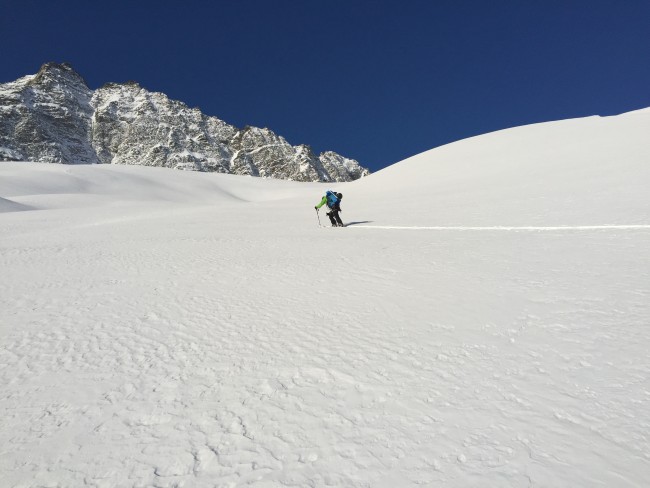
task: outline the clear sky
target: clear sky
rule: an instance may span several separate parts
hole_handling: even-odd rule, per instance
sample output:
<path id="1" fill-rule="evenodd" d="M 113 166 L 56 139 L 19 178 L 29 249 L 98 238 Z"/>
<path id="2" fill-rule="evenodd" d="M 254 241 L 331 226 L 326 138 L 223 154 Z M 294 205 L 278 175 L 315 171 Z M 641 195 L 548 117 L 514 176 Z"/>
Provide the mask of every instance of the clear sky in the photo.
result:
<path id="1" fill-rule="evenodd" d="M 650 106 L 650 0 L 341 0 L 71 1 L 0 0 L 0 83 L 36 72 L 47 61 L 70 62 L 93 89 L 111 81 L 137 81 L 148 90 L 159 91 L 237 126 L 252 125 L 270 128 L 293 144 L 309 143 L 316 152 L 331 150 L 355 159 L 374 171 L 425 150 L 474 135 L 530 123 L 592 115 L 611 115 Z"/>

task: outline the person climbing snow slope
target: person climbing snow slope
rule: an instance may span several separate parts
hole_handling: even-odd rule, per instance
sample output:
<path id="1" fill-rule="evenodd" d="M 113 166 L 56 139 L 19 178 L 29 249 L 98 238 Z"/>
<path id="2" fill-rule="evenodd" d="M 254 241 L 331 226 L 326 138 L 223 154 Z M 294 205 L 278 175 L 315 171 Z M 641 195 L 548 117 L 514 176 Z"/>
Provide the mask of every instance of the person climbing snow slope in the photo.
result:
<path id="1" fill-rule="evenodd" d="M 330 211 L 326 213 L 330 220 L 333 227 L 345 227 L 338 213 L 341 212 L 340 203 L 342 199 L 342 194 L 328 190 L 322 198 L 319 204 L 314 207 L 318 211 L 323 205 L 327 205 Z"/>

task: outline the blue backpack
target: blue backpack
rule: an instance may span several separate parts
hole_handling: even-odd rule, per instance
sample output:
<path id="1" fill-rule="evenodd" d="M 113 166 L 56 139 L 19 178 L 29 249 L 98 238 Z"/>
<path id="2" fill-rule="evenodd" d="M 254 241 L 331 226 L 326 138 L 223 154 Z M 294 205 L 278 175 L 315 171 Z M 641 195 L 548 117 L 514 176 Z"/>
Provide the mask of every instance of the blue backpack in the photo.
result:
<path id="1" fill-rule="evenodd" d="M 342 195 L 339 197 L 336 193 L 331 191 L 332 190 L 327 190 L 326 195 L 327 201 L 327 205 L 329 208 L 333 208 L 336 204 L 340 202 Z"/>

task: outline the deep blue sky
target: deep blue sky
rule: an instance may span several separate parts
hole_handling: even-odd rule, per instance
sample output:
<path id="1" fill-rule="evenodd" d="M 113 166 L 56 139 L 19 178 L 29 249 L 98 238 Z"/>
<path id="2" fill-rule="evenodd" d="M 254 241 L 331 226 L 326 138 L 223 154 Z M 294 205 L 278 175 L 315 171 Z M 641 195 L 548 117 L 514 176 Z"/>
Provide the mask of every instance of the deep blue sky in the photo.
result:
<path id="1" fill-rule="evenodd" d="M 0 84 L 37 71 L 44 61 L 70 62 L 93 89 L 107 82 L 135 80 L 147 89 L 159 91 L 237 126 L 252 125 L 270 128 L 293 144 L 308 143 L 318 152 L 330 149 L 357 160 L 375 171 L 409 156 L 465 137 L 529 123 L 592 115 L 610 115 L 650 106 L 650 0 L 436 0 L 364 1 L 360 0 L 122 1 L 64 1 L 0 0 Z"/>

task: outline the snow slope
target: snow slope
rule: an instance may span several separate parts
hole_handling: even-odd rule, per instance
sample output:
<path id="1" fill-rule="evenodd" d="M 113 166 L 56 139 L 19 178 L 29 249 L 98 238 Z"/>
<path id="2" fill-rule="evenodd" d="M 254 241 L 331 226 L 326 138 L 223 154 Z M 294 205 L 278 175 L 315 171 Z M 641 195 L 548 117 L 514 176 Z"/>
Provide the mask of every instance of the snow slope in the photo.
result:
<path id="1" fill-rule="evenodd" d="M 466 225 L 565 225 L 631 223 L 648 223 L 650 216 L 650 201 L 647 197 L 650 174 L 650 112 L 640 111 L 613 117 L 591 117 L 519 127 L 465 140 L 426 152 L 389 167 L 367 181 L 360 181 L 356 184 L 365 203 L 384 215 L 384 221 L 397 224 Z M 392 198 L 384 199 L 386 189 L 391 192 Z"/>
<path id="2" fill-rule="evenodd" d="M 649 112 L 639 112 L 608 118 L 590 118 L 523 127 L 466 140 L 413 157 L 359 181 L 342 185 L 345 229 L 319 229 L 314 209 L 326 185 L 140 167 L 0 163 L 0 473 L 3 486 L 373 486 L 501 486 L 644 487 L 650 474 L 650 225 Z"/>

